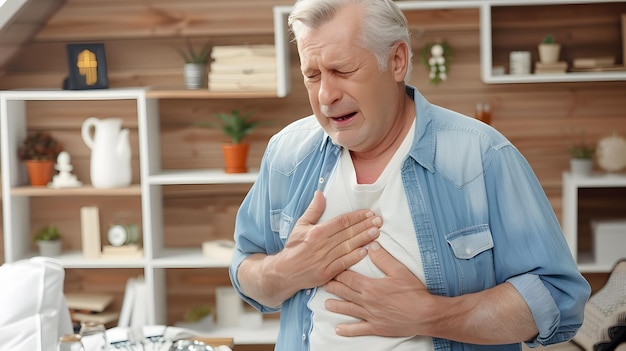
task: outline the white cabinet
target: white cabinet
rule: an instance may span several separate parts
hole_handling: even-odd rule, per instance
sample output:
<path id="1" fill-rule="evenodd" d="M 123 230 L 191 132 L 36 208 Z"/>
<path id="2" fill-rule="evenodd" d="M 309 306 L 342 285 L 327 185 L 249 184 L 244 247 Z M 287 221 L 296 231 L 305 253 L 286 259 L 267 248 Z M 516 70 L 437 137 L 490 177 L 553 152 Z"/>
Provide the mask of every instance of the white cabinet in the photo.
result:
<path id="1" fill-rule="evenodd" d="M 626 175 L 622 174 L 597 174 L 587 177 L 573 175 L 568 172 L 563 174 L 562 183 L 563 210 L 562 215 L 562 223 L 563 231 L 573 256 L 577 263 L 581 272 L 610 272 L 613 266 L 609 265 L 596 264 L 590 252 L 580 252 L 578 245 L 578 201 L 579 189 L 584 188 L 605 188 L 626 187 Z"/>
<path id="2" fill-rule="evenodd" d="M 172 92 L 154 91 L 143 89 L 108 89 L 104 90 L 69 91 L 0 91 L 0 117 L 2 173 L 2 203 L 3 209 L 5 261 L 10 262 L 34 256 L 36 253 L 31 251 L 30 205 L 31 199 L 42 197 L 82 197 L 95 201 L 107 197 L 123 196 L 140 198 L 144 257 L 112 259 L 98 258 L 85 258 L 80 250 L 65 252 L 58 258 L 65 268 L 115 269 L 120 268 L 142 269 L 147 287 L 145 299 L 150 323 L 166 323 L 166 309 L 165 296 L 167 289 L 165 279 L 165 270 L 171 268 L 195 268 L 228 267 L 228 262 L 204 256 L 200 247 L 183 249 L 169 249 L 164 245 L 163 220 L 163 201 L 162 186 L 167 185 L 206 184 L 251 184 L 256 178 L 256 173 L 236 174 L 227 174 L 217 169 L 195 170 L 169 170 L 161 168 L 161 152 L 159 106 L 158 98 L 179 97 L 186 95 Z M 38 100 L 87 102 L 97 100 L 111 101 L 130 100 L 136 103 L 140 168 L 140 182 L 126 188 L 108 189 L 95 189 L 89 185 L 67 189 L 52 189 L 45 187 L 29 187 L 23 163 L 17 158 L 17 150 L 26 135 L 28 115 L 27 102 Z M 208 93 L 190 92 L 192 99 L 199 93 L 206 98 Z M 81 221 L 77 215 L 75 221 Z"/>

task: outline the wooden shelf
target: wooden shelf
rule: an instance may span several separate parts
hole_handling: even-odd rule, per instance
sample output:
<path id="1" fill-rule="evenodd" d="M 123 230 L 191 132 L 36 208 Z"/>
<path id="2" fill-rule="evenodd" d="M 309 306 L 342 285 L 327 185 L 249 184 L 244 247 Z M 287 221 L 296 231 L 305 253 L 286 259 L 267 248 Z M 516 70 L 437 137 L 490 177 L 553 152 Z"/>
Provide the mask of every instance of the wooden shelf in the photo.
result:
<path id="1" fill-rule="evenodd" d="M 60 196 L 141 196 L 141 188 L 139 184 L 135 184 L 128 187 L 118 188 L 99 189 L 89 185 L 79 187 L 58 189 L 46 187 L 31 187 L 33 186 L 16 187 L 12 188 L 10 192 L 12 196 L 30 196 L 37 197 Z"/>
<path id="2" fill-rule="evenodd" d="M 166 170 L 162 171 L 158 174 L 149 176 L 147 181 L 151 184 L 171 185 L 192 184 L 252 184 L 256 179 L 259 172 L 237 173 L 226 173 L 220 169 L 199 169 L 197 170 Z"/>

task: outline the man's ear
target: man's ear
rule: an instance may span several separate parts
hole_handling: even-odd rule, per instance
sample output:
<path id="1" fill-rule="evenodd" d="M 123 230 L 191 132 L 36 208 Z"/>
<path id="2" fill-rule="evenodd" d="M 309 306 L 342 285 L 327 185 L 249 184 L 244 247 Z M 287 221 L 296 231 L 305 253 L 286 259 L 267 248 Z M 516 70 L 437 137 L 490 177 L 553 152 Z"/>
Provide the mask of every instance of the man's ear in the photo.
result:
<path id="1" fill-rule="evenodd" d="M 406 43 L 400 41 L 395 43 L 391 50 L 390 59 L 390 68 L 392 71 L 396 82 L 403 82 L 408 69 L 409 61 L 409 51 Z"/>

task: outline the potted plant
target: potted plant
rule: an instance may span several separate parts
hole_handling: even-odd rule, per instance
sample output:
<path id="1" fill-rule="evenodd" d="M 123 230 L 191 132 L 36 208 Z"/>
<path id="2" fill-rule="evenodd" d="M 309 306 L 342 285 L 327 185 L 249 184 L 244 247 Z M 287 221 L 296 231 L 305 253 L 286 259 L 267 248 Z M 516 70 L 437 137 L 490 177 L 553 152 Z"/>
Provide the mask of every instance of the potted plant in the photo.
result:
<path id="1" fill-rule="evenodd" d="M 31 186 L 44 186 L 48 184 L 52 178 L 56 158 L 63 149 L 62 145 L 48 133 L 44 132 L 37 132 L 26 137 L 22 145 L 18 150 L 18 157 L 25 162 Z"/>
<path id="2" fill-rule="evenodd" d="M 546 35 L 541 42 L 538 47 L 540 62 L 544 64 L 550 64 L 558 62 L 560 53 L 561 46 L 555 40 L 554 35 Z"/>
<path id="3" fill-rule="evenodd" d="M 184 316 L 184 321 L 189 323 L 193 323 L 206 329 L 210 329 L 213 324 L 213 310 L 212 306 L 206 304 L 202 304 L 193 307 L 186 312 Z"/>
<path id="4" fill-rule="evenodd" d="M 249 147 L 249 143 L 243 142 L 243 138 L 249 134 L 258 126 L 263 122 L 250 120 L 254 112 L 250 111 L 242 114 L 239 110 L 234 110 L 230 112 L 222 112 L 212 115 L 217 120 L 217 124 L 209 121 L 198 123 L 198 126 L 215 128 L 220 130 L 230 139 L 230 143 L 224 143 L 222 146 L 225 164 L 225 173 L 243 173 L 247 172 L 247 156 Z"/>
<path id="5" fill-rule="evenodd" d="M 593 157 L 595 153 L 595 148 L 583 142 L 582 142 L 571 145 L 569 148 L 570 160 L 570 167 L 572 174 L 584 176 L 588 176 L 592 173 L 593 165 Z"/>
<path id="6" fill-rule="evenodd" d="M 203 46 L 199 51 L 195 49 L 190 41 L 187 41 L 187 45 L 185 49 L 180 49 L 179 52 L 185 63 L 184 68 L 184 78 L 185 86 L 189 89 L 198 89 L 206 85 L 206 65 L 210 57 L 210 47 L 208 43 Z"/>
<path id="7" fill-rule="evenodd" d="M 56 226 L 52 225 L 48 225 L 39 229 L 35 234 L 33 239 L 37 244 L 39 248 L 39 252 L 41 256 L 53 257 L 59 255 L 61 251 L 61 242 L 62 236 L 60 232 Z"/>

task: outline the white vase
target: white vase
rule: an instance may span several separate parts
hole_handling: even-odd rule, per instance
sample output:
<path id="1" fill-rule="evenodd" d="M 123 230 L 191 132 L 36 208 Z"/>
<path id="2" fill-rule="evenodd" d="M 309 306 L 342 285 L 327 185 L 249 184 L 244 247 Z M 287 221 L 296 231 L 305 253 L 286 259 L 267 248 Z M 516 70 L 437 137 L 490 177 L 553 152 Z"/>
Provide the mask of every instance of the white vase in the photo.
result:
<path id="1" fill-rule="evenodd" d="M 101 119 L 94 117 L 89 117 L 83 123 L 81 129 L 81 135 L 84 142 L 91 149 L 90 164 L 90 169 L 91 183 L 94 188 L 108 188 L 125 187 L 130 185 L 132 180 L 131 159 L 131 149 L 129 139 L 129 129 L 122 127 L 123 120 L 120 118 L 105 118 Z"/>
<path id="2" fill-rule="evenodd" d="M 51 240 L 49 241 L 44 240 L 40 241 L 36 241 L 39 248 L 39 252 L 40 256 L 51 257 L 55 257 L 60 255 L 61 251 L 61 240 Z"/>
<path id="3" fill-rule="evenodd" d="M 184 67 L 184 80 L 186 88 L 191 89 L 199 89 L 205 87 L 205 64 L 186 63 Z"/>
<path id="4" fill-rule="evenodd" d="M 579 159 L 571 158 L 570 161 L 570 170 L 573 175 L 584 176 L 590 176 L 592 172 L 593 166 L 593 159 Z"/>

